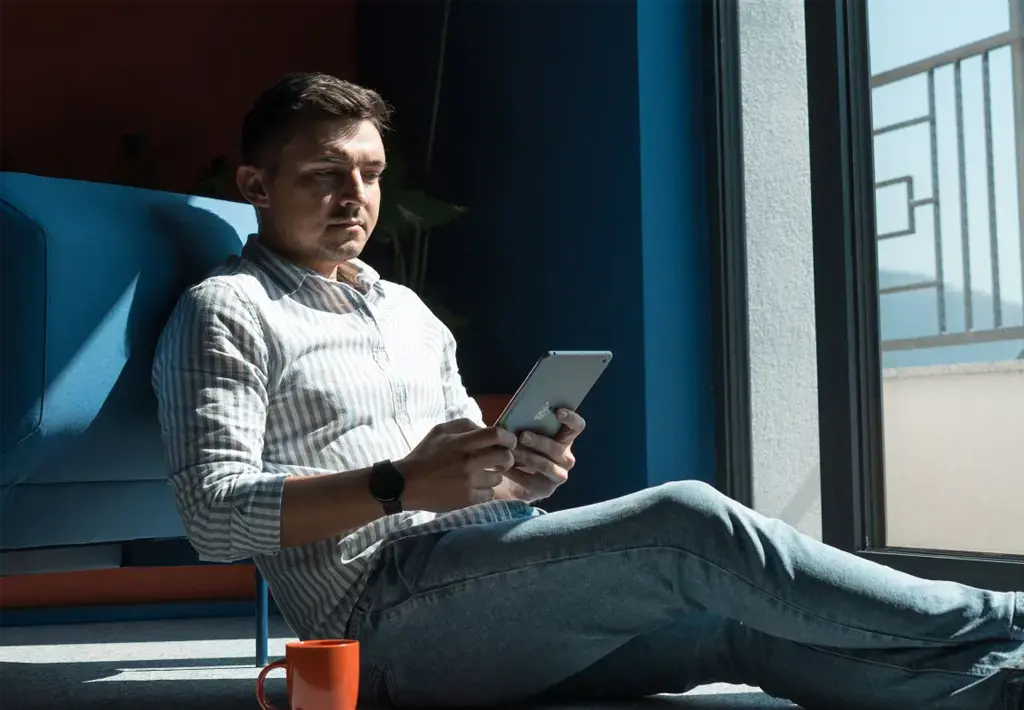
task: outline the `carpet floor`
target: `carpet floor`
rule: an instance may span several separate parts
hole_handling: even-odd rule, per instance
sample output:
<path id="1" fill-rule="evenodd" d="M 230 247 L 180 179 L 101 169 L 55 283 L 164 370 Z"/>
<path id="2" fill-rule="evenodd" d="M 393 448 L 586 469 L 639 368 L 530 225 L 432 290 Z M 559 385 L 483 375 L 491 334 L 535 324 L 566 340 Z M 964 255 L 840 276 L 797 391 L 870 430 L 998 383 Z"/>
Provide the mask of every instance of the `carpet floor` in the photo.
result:
<path id="1" fill-rule="evenodd" d="M 249 619 L 196 619 L 192 620 L 0 628 L 0 707 L 4 710 L 200 710 L 255 710 L 254 682 L 259 670 L 254 667 L 253 621 Z M 681 696 L 659 696 L 638 702 L 600 704 L 610 710 L 777 710 L 797 708 L 792 704 L 774 699 L 753 688 L 720 684 L 703 687 Z M 285 643 L 294 637 L 280 618 L 271 618 L 270 659 L 282 657 Z M 267 684 L 269 699 L 282 710 L 287 708 L 282 672 L 273 674 Z"/>

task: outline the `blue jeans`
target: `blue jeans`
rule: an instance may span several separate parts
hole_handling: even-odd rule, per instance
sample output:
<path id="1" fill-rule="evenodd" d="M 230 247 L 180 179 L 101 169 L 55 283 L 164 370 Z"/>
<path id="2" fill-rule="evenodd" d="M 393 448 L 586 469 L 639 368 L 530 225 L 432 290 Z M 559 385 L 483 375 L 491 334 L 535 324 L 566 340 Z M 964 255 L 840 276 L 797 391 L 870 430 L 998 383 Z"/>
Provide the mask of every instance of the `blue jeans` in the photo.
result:
<path id="1" fill-rule="evenodd" d="M 1024 688 L 1024 593 L 996 593 L 947 582 L 926 581 L 833 549 L 736 503 L 702 482 L 670 483 L 604 503 L 518 520 L 412 537 L 385 544 L 345 633 L 362 643 L 362 699 L 382 706 L 476 706 L 541 699 L 617 699 L 683 691 L 712 681 L 749 684 L 812 709 L 1020 710 Z"/>

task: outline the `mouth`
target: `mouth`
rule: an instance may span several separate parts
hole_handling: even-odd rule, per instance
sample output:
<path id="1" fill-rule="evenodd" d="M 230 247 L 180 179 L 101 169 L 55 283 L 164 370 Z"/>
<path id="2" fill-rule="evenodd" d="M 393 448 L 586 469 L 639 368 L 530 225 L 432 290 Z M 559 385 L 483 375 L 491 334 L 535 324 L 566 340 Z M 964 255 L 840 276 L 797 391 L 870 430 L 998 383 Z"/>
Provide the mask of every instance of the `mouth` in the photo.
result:
<path id="1" fill-rule="evenodd" d="M 362 222 L 358 220 L 342 220 L 329 223 L 331 227 L 337 227 L 346 229 L 351 228 L 358 227 L 362 228 L 363 226 Z"/>

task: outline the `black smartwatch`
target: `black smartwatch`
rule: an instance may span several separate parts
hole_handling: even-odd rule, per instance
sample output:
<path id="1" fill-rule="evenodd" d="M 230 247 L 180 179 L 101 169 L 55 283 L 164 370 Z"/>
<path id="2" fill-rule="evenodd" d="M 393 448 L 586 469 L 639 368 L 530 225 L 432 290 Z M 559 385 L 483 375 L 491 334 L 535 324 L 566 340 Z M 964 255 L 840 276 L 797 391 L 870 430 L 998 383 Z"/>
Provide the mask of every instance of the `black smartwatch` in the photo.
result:
<path id="1" fill-rule="evenodd" d="M 382 504 L 385 514 L 389 515 L 402 512 L 401 496 L 404 490 L 405 482 L 402 474 L 392 461 L 384 460 L 373 465 L 369 479 L 369 487 L 372 496 Z"/>

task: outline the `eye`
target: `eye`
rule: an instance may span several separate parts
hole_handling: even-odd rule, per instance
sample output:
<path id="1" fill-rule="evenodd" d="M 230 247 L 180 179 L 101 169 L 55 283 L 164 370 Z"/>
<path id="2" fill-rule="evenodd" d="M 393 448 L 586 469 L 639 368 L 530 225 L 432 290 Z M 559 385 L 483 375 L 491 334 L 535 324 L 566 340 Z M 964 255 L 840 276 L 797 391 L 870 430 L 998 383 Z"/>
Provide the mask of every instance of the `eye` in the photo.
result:
<path id="1" fill-rule="evenodd" d="M 362 174 L 363 182 L 372 183 L 377 182 L 381 177 L 382 173 L 380 172 L 371 171 Z"/>

